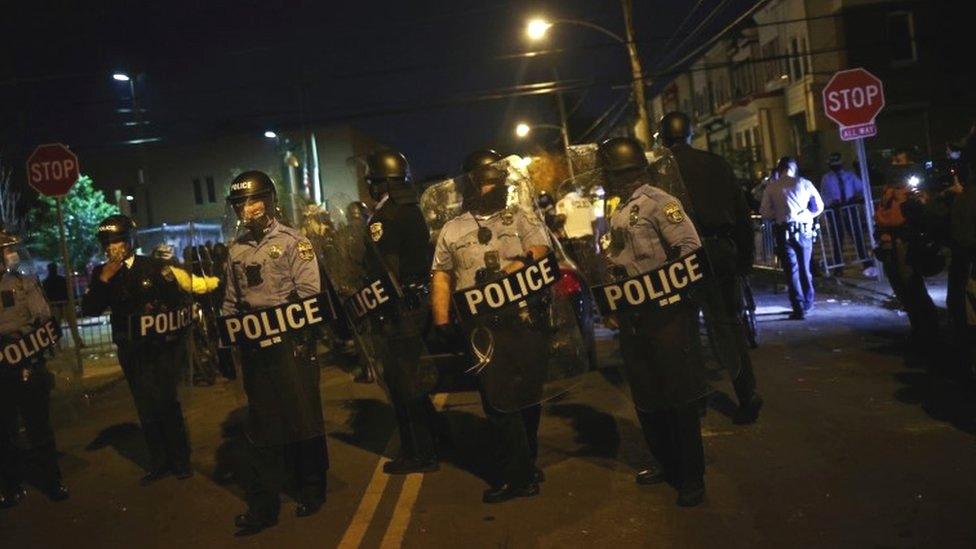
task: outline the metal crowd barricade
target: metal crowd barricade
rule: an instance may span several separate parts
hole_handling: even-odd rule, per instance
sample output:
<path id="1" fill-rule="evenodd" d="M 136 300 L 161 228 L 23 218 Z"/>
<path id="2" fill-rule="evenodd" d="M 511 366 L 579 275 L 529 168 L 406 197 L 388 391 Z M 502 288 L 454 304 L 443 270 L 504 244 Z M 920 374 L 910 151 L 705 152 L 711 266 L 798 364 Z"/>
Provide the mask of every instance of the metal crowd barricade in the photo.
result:
<path id="1" fill-rule="evenodd" d="M 838 207 L 827 208 L 817 219 L 818 225 L 817 240 L 814 247 L 814 259 L 820 266 L 823 275 L 830 276 L 835 269 L 843 267 L 855 267 L 859 270 L 873 264 L 873 253 L 867 232 L 867 220 L 864 205 L 859 203 Z M 779 264 L 771 222 L 754 215 L 755 243 L 756 255 L 754 265 L 758 267 L 779 268 Z"/>
<path id="2" fill-rule="evenodd" d="M 815 254 L 824 274 L 829 276 L 836 268 L 855 267 L 859 270 L 873 264 L 873 252 L 870 245 L 864 204 L 856 203 L 837 207 L 829 207 L 818 218 L 820 227 Z"/>

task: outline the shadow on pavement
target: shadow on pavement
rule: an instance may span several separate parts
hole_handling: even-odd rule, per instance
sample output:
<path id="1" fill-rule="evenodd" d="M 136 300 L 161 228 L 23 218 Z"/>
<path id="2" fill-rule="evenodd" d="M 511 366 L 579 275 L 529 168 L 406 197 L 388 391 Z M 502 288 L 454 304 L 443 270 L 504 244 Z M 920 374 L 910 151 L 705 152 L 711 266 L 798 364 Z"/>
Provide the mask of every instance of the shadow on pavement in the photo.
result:
<path id="1" fill-rule="evenodd" d="M 971 388 L 939 376 L 934 376 L 926 372 L 913 371 L 896 373 L 894 379 L 905 386 L 896 391 L 894 396 L 898 401 L 908 404 L 918 404 L 932 419 L 949 424 L 959 430 L 972 435 L 976 435 L 976 395 Z"/>
<path id="2" fill-rule="evenodd" d="M 738 407 L 736 403 L 728 394 L 723 391 L 715 391 L 706 397 L 708 407 L 725 416 L 730 419 L 733 418 Z"/>
<path id="3" fill-rule="evenodd" d="M 133 462 L 147 471 L 151 465 L 147 448 L 140 427 L 132 422 L 124 422 L 104 428 L 86 447 L 87 451 L 99 450 L 109 446 L 113 447 L 120 455 Z"/>
<path id="4" fill-rule="evenodd" d="M 612 460 L 623 464 L 634 470 L 644 469 L 650 457 L 643 443 L 643 435 L 639 427 L 634 421 L 617 417 L 584 404 L 569 403 L 546 406 L 546 415 L 567 419 L 576 433 L 574 440 L 581 447 L 566 454 L 572 457 L 595 458 L 596 463 L 601 464 L 602 460 Z M 602 465 L 610 466 L 605 461 Z"/>
<path id="5" fill-rule="evenodd" d="M 212 476 L 214 482 L 229 489 L 240 496 L 243 492 L 242 485 L 247 473 L 247 465 L 249 457 L 249 449 L 244 426 L 247 410 L 245 405 L 230 412 L 220 426 L 222 442 L 215 451 L 215 466 Z M 237 490 L 231 489 L 234 484 L 238 486 Z"/>
<path id="6" fill-rule="evenodd" d="M 354 399 L 344 403 L 344 407 L 351 413 L 347 426 L 350 431 L 330 433 L 328 436 L 350 445 L 361 448 L 375 454 L 393 458 L 385 453 L 395 420 L 393 410 L 389 403 L 376 399 Z"/>

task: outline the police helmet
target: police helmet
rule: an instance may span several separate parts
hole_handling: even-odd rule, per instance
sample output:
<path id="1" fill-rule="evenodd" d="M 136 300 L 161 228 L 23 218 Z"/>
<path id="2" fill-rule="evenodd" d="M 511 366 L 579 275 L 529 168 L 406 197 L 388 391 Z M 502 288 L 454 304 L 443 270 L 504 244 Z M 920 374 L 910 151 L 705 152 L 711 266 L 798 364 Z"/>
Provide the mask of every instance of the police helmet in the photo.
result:
<path id="1" fill-rule="evenodd" d="M 391 179 L 402 180 L 406 180 L 410 178 L 410 172 L 409 165 L 404 155 L 396 151 L 386 149 L 373 152 L 368 155 L 366 159 L 366 180 L 371 183 Z"/>
<path id="2" fill-rule="evenodd" d="M 233 179 L 230 186 L 230 191 L 226 200 L 233 205 L 238 204 L 249 198 L 265 198 L 269 197 L 273 199 L 276 197 L 276 190 L 274 181 L 269 175 L 263 172 L 255 170 L 243 172 Z"/>
<path id="3" fill-rule="evenodd" d="M 646 168 L 648 164 L 642 145 L 635 139 L 631 137 L 616 137 L 605 140 L 598 145 L 598 163 L 602 169 L 612 172 L 618 172 L 642 168 Z"/>
<path id="4" fill-rule="evenodd" d="M 507 170 L 495 164 L 500 161 L 505 157 L 493 149 L 483 149 L 471 153 L 466 157 L 462 165 L 462 171 L 468 174 L 474 183 L 480 185 L 503 182 L 507 177 Z"/>
<path id="5" fill-rule="evenodd" d="M 669 147 L 675 144 L 688 142 L 692 135 L 692 126 L 690 118 L 687 114 L 679 111 L 673 111 L 664 115 L 660 122 L 660 135 L 665 145 Z"/>
<path id="6" fill-rule="evenodd" d="M 107 217 L 98 225 L 97 232 L 97 237 L 103 248 L 107 247 L 109 244 L 122 241 L 127 242 L 134 248 L 136 223 L 130 217 L 120 214 Z"/>

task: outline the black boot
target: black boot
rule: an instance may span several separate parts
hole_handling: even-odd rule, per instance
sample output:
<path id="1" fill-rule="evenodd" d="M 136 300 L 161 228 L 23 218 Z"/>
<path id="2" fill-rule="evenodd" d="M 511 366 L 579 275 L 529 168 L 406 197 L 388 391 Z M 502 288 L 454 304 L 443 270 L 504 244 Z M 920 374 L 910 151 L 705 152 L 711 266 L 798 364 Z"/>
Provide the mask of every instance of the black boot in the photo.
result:
<path id="1" fill-rule="evenodd" d="M 515 485 L 507 483 L 487 489 L 483 494 L 483 502 L 488 504 L 501 503 L 519 497 L 531 497 L 539 494 L 539 483 L 531 482 L 524 485 Z"/>
<path id="2" fill-rule="evenodd" d="M 649 468 L 638 472 L 635 479 L 637 484 L 642 485 L 654 485 L 663 482 L 667 479 L 663 470 L 655 464 L 651 464 Z"/>
<path id="3" fill-rule="evenodd" d="M 241 537 L 254 535 L 260 532 L 266 528 L 271 527 L 277 524 L 277 519 L 262 519 L 248 512 L 235 516 L 234 524 L 238 529 L 234 536 Z"/>
<path id="4" fill-rule="evenodd" d="M 433 472 L 439 470 L 439 462 L 434 458 L 422 459 L 404 456 L 400 456 L 395 459 L 384 464 L 383 469 L 384 473 L 394 475 L 401 474 Z"/>

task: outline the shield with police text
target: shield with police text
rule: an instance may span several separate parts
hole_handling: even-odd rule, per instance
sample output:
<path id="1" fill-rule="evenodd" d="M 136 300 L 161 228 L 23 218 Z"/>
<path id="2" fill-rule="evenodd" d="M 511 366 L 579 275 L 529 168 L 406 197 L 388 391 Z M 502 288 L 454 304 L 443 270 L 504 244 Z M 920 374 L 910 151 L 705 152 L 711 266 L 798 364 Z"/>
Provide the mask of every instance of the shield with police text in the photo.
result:
<path id="1" fill-rule="evenodd" d="M 639 409 L 647 410 L 691 401 L 709 392 L 698 324 L 701 299 L 713 276 L 708 253 L 692 220 L 692 204 L 673 156 L 665 147 L 646 152 L 648 168 L 622 174 L 605 172 L 598 163 L 597 146 L 580 146 L 591 169 L 584 169 L 566 186 L 602 195 L 605 221 L 597 238 L 598 260 L 590 290 L 605 324 L 618 328 L 623 368 L 633 400 Z"/>
<path id="2" fill-rule="evenodd" d="M 535 192 L 523 159 L 513 155 L 491 165 L 429 187 L 421 196 L 421 204 L 435 239 L 433 296 L 450 295 L 447 301 L 432 300 L 436 319 L 438 307 L 448 309 L 453 323 L 457 324 L 467 356 L 458 367 L 477 378 L 490 407 L 509 413 L 545 401 L 569 390 L 589 368 L 589 357 L 575 303 L 585 289 L 581 277 L 535 208 Z M 449 284 L 448 289 L 435 286 L 440 283 Z"/>

